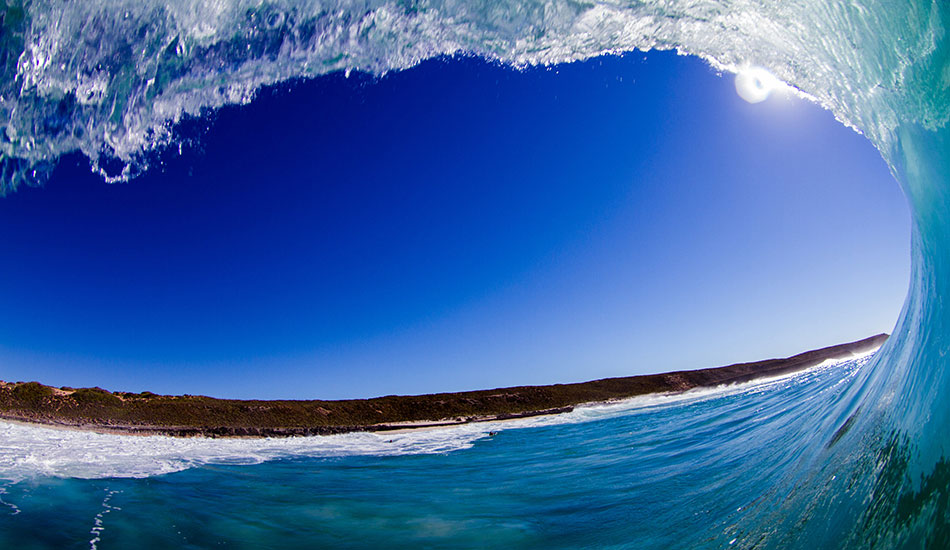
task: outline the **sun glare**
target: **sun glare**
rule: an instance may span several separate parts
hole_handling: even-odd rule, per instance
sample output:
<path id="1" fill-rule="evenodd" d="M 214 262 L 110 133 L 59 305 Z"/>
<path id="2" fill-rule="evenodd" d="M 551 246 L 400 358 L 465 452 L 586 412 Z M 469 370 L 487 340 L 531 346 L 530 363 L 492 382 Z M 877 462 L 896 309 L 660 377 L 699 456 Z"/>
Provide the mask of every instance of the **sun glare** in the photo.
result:
<path id="1" fill-rule="evenodd" d="M 785 84 L 775 77 L 767 70 L 761 67 L 748 66 L 743 68 L 737 73 L 735 81 L 736 90 L 739 96 L 746 101 L 750 103 L 758 103 L 767 99 L 774 90 L 784 88 Z"/>

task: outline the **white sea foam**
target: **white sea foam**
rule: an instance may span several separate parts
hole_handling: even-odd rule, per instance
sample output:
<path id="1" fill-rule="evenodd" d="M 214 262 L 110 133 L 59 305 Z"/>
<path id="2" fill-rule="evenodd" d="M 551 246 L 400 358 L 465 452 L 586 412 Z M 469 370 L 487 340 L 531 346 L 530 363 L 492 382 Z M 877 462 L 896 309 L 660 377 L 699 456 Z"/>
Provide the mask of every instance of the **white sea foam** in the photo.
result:
<path id="1" fill-rule="evenodd" d="M 121 508 L 111 505 L 110 501 L 114 495 L 121 491 L 106 489 L 106 495 L 102 502 L 102 510 L 96 514 L 94 521 L 94 525 L 90 531 L 93 537 L 90 541 L 90 550 L 97 550 L 97 545 L 101 540 L 101 536 L 104 529 L 104 519 L 105 515 L 113 511 L 121 510 Z"/>
<path id="2" fill-rule="evenodd" d="M 14 504 L 6 501 L 1 497 L 7 494 L 7 488 L 4 486 L 0 486 L 0 504 L 10 509 L 10 515 L 16 515 L 20 513 L 20 508 Z"/>
<path id="3" fill-rule="evenodd" d="M 916 12 L 912 3 L 888 3 L 859 9 L 815 0 L 788 6 L 754 0 L 714 1 L 576 2 L 572 0 L 495 0 L 408 2 L 393 0 L 330 0 L 318 3 L 295 0 L 232 0 L 227 2 L 38 0 L 27 3 L 25 18 L 11 17 L 0 58 L 9 60 L 0 83 L 0 162 L 0 191 L 15 187 L 23 179 L 41 179 L 61 154 L 78 150 L 90 158 L 94 168 L 109 180 L 124 180 L 148 166 L 147 151 L 174 142 L 171 124 L 187 116 L 250 101 L 261 86 L 338 71 L 364 71 L 375 74 L 408 68 L 427 58 L 465 53 L 520 66 L 568 62 L 612 52 L 666 48 L 701 56 L 719 70 L 736 72 L 754 64 L 833 111 L 842 121 L 860 128 L 880 146 L 900 119 L 933 127 L 950 119 L 945 87 L 924 92 L 901 84 L 920 58 L 929 55 L 942 29 Z M 889 33 L 894 21 L 918 21 L 915 33 Z"/>
<path id="4" fill-rule="evenodd" d="M 102 478 L 121 477 L 145 477 L 172 473 L 207 464 L 250 465 L 273 460 L 299 457 L 384 456 L 451 452 L 469 448 L 479 439 L 494 431 L 574 424 L 634 414 L 644 414 L 659 408 L 684 405 L 726 396 L 777 389 L 793 380 L 811 376 L 842 361 L 837 361 L 798 373 L 740 384 L 698 389 L 674 394 L 651 394 L 616 402 L 581 406 L 569 413 L 496 422 L 472 423 L 434 429 L 404 431 L 393 433 L 354 433 L 325 436 L 263 439 L 220 439 L 117 435 L 58 429 L 0 421 L 0 478 L 15 482 L 25 479 L 43 477 Z M 853 360 L 857 366 L 868 361 L 864 360 Z"/>
<path id="5" fill-rule="evenodd" d="M 451 431 L 424 431 L 384 435 L 357 433 L 327 436 L 273 439 L 230 439 L 178 438 L 159 436 L 131 436 L 63 430 L 4 422 L 0 422 L 0 438 L 6 443 L 0 451 L 0 478 L 16 481 L 32 477 L 70 477 L 81 478 L 144 477 L 175 472 L 205 464 L 255 464 L 270 460 L 300 456 L 384 455 L 445 452 L 465 448 L 484 434 L 483 430 L 458 429 Z"/>

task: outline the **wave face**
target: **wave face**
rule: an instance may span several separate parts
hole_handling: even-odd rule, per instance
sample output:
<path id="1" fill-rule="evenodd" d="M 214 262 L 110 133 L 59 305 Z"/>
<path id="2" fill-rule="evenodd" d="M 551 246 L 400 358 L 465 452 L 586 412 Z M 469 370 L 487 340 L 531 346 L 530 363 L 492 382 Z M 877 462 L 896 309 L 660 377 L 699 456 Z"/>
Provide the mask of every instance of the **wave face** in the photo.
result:
<path id="1" fill-rule="evenodd" d="M 868 137 L 892 168 L 911 205 L 914 226 L 911 288 L 894 335 L 870 365 L 860 370 L 845 392 L 823 402 L 822 420 L 809 428 L 808 444 L 771 479 L 761 501 L 736 520 L 735 543 L 747 547 L 946 547 L 950 542 L 950 287 L 950 130 L 950 4 L 944 1 L 762 2 L 757 0 L 560 1 L 325 1 L 144 2 L 140 1 L 78 2 L 41 0 L 3 4 L 0 38 L 0 191 L 42 182 L 60 155 L 80 150 L 107 181 L 125 180 L 148 168 L 158 150 L 176 146 L 175 123 L 185 117 L 202 115 L 223 105 L 246 103 L 262 85 L 339 71 L 359 70 L 377 74 L 409 67 L 429 57 L 464 53 L 518 66 L 561 63 L 613 52 L 666 48 L 701 57 L 720 70 L 739 72 L 744 66 L 761 66 Z"/>

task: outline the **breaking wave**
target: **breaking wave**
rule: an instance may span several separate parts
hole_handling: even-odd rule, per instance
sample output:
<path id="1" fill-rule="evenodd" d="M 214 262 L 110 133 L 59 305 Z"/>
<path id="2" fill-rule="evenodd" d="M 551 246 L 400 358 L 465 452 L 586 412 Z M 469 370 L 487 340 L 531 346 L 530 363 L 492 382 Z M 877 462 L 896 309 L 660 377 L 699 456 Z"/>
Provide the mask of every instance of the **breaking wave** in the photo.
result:
<path id="1" fill-rule="evenodd" d="M 887 156 L 899 123 L 914 123 L 931 130 L 946 124 L 950 102 L 940 69 L 945 11 L 939 2 L 838 4 L 816 1 L 774 6 L 752 0 L 619 2 L 537 1 L 330 1 L 322 2 L 238 0 L 226 2 L 146 1 L 72 2 L 64 0 L 8 1 L 0 14 L 0 155 L 4 161 L 0 189 L 8 191 L 23 183 L 40 183 L 62 154 L 80 150 L 108 181 L 126 180 L 148 167 L 152 152 L 175 142 L 175 122 L 225 105 L 250 102 L 260 86 L 339 71 L 363 71 L 378 75 L 410 67 L 427 58 L 464 53 L 518 66 L 561 63 L 618 51 L 669 49 L 702 57 L 719 69 L 734 72 L 746 66 L 761 66 L 834 112 L 845 123 L 864 131 Z"/>
<path id="2" fill-rule="evenodd" d="M 721 71 L 738 72 L 752 66 L 765 68 L 779 80 L 833 112 L 839 120 L 867 136 L 889 164 L 910 202 L 913 218 L 912 275 L 910 291 L 893 337 L 868 366 L 857 372 L 847 391 L 824 403 L 824 422 L 813 427 L 806 449 L 756 508 L 742 518 L 737 539 L 744 546 L 940 546 L 950 541 L 950 291 L 950 132 L 950 4 L 944 1 L 762 2 L 757 0 L 537 1 L 289 1 L 167 2 L 40 0 L 4 3 L 0 9 L 0 192 L 42 182 L 61 155 L 79 150 L 107 181 L 128 180 L 154 162 L 156 152 L 176 144 L 175 125 L 185 117 L 200 116 L 223 105 L 247 103 L 262 85 L 342 71 L 363 71 L 378 75 L 410 67 L 429 57 L 459 54 L 474 55 L 516 66 L 563 63 L 612 52 L 669 48 L 702 58 Z"/>

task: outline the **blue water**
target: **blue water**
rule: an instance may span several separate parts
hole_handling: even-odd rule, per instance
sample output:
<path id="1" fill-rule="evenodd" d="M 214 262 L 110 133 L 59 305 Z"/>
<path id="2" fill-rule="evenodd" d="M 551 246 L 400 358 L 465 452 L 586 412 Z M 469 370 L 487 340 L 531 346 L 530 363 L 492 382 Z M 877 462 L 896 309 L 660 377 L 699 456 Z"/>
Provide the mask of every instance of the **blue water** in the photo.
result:
<path id="1" fill-rule="evenodd" d="M 880 150 L 908 198 L 914 219 L 911 290 L 892 338 L 869 363 L 811 373 L 780 383 L 692 401 L 614 412 L 588 422 L 505 430 L 492 439 L 472 432 L 398 436 L 393 443 L 366 435 L 304 442 L 126 442 L 85 434 L 63 436 L 4 424 L 2 514 L 0 543 L 4 548 L 284 547 L 361 546 L 483 547 L 950 548 L 950 308 L 950 204 L 947 181 L 950 176 L 950 5 L 946 1 L 762 2 L 755 0 L 622 3 L 536 2 L 333 2 L 320 6 L 298 3 L 63 2 L 33 1 L 24 12 L 6 8 L 0 42 L 0 147 L 3 189 L 42 182 L 61 154 L 81 150 L 105 179 L 121 182 L 150 167 L 154 152 L 177 145 L 173 122 L 227 104 L 246 103 L 261 85 L 336 71 L 386 72 L 412 66 L 424 59 L 461 51 L 516 65 L 552 64 L 614 52 L 658 48 L 699 56 L 720 70 L 746 74 L 749 66 L 762 67 L 866 136 Z"/>
<path id="2" fill-rule="evenodd" d="M 651 396 L 550 418 L 404 434 L 362 434 L 309 440 L 184 442 L 162 438 L 137 438 L 141 447 L 116 460 L 128 438 L 0 424 L 0 431 L 14 449 L 0 453 L 0 475 L 25 477 L 5 487 L 6 514 L 0 513 L 0 547 L 69 548 L 87 547 L 96 535 L 98 548 L 266 548 L 371 547 L 536 548 L 625 547 L 651 548 L 748 546 L 763 535 L 742 525 L 752 516 L 771 512 L 774 487 L 790 482 L 789 472 L 817 460 L 809 444 L 810 434 L 833 422 L 825 416 L 826 403 L 838 401 L 871 359 L 866 357 L 820 367 L 791 377 L 676 396 Z M 67 479 L 50 479 L 41 473 L 65 475 Z M 175 469 L 183 471 L 159 476 L 149 474 Z M 145 476 L 135 479 L 116 478 L 125 475 Z M 233 463 L 264 460 L 256 465 Z"/>

